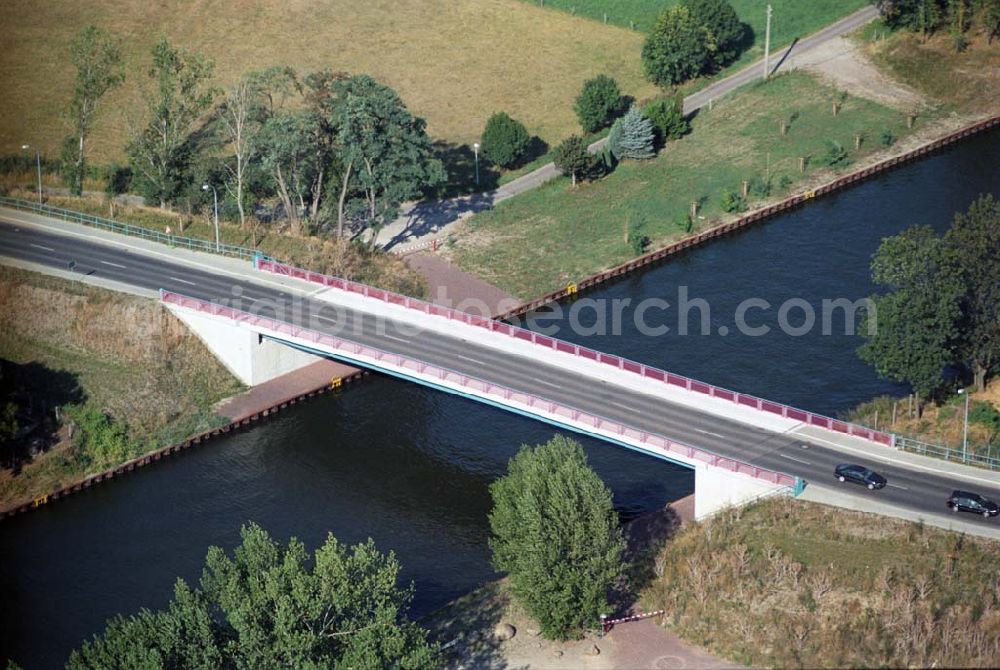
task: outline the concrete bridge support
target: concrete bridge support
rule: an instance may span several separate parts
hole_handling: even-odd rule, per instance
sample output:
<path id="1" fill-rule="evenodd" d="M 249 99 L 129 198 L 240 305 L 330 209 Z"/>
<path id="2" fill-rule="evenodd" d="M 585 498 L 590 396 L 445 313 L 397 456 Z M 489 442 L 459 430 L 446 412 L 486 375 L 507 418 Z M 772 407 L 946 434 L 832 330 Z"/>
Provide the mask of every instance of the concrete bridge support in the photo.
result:
<path id="1" fill-rule="evenodd" d="M 166 304 L 167 308 L 185 324 L 234 375 L 245 385 L 252 386 L 260 384 L 318 361 L 320 357 L 268 339 L 236 322 Z"/>
<path id="2" fill-rule="evenodd" d="M 695 520 L 702 520 L 729 506 L 737 507 L 755 499 L 776 493 L 779 488 L 774 484 L 761 479 L 730 471 L 699 462 L 695 467 Z"/>

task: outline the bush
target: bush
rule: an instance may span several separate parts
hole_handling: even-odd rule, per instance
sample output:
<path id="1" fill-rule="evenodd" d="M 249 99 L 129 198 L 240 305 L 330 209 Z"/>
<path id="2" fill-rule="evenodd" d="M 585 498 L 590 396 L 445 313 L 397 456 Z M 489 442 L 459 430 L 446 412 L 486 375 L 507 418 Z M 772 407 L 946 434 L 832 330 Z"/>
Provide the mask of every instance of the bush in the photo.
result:
<path id="1" fill-rule="evenodd" d="M 983 401 L 974 401 L 969 412 L 969 422 L 981 425 L 987 428 L 994 434 L 1000 431 L 1000 412 L 991 403 Z"/>
<path id="2" fill-rule="evenodd" d="M 743 212 L 747 207 L 745 200 L 741 194 L 735 191 L 728 191 L 723 194 L 720 204 L 723 210 L 728 213 Z"/>
<path id="3" fill-rule="evenodd" d="M 686 233 L 690 233 L 693 228 L 693 220 L 689 214 L 684 214 L 676 219 L 675 224 L 682 232 Z"/>
<path id="4" fill-rule="evenodd" d="M 587 150 L 582 138 L 574 135 L 568 138 L 556 148 L 553 154 L 553 160 L 555 165 L 562 173 L 571 176 L 572 186 L 576 186 L 578 178 L 583 178 L 589 175 L 593 169 L 596 158 Z"/>
<path id="5" fill-rule="evenodd" d="M 609 591 L 621 574 L 624 545 L 609 490 L 587 463 L 583 450 L 578 443 L 563 436 L 556 436 L 546 444 L 533 448 L 526 446 L 508 463 L 508 474 L 489 486 L 495 505 L 489 516 L 492 535 L 490 542 L 495 568 L 509 574 L 511 593 L 538 622 L 543 636 L 552 639 L 564 639 L 595 623 L 600 613 L 607 611 Z"/>
<path id="6" fill-rule="evenodd" d="M 683 113 L 683 97 L 678 95 L 671 99 L 662 99 L 654 101 L 645 108 L 644 113 L 651 123 L 659 141 L 665 144 L 667 141 L 680 138 L 690 130 L 690 125 Z"/>
<path id="7" fill-rule="evenodd" d="M 880 136 L 880 142 L 883 147 L 891 147 L 896 141 L 896 137 L 890 129 L 886 128 L 881 131 Z"/>
<path id="8" fill-rule="evenodd" d="M 786 174 L 781 176 L 778 183 L 780 189 L 786 189 L 792 185 L 793 181 L 792 177 Z"/>
<path id="9" fill-rule="evenodd" d="M 654 145 L 654 135 L 651 121 L 645 118 L 634 106 L 623 116 L 614 122 L 608 137 L 608 146 L 616 159 L 630 158 L 635 159 L 647 159 L 655 156 Z"/>
<path id="10" fill-rule="evenodd" d="M 66 407 L 66 413 L 76 424 L 74 442 L 82 457 L 94 468 L 101 469 L 120 463 L 136 456 L 144 451 L 140 445 L 130 438 L 124 425 L 98 409 L 85 405 Z"/>
<path id="11" fill-rule="evenodd" d="M 641 218 L 636 217 L 629 220 L 628 225 L 628 243 L 633 253 L 638 256 L 645 252 L 651 241 L 649 237 L 644 233 L 645 225 L 645 221 Z"/>
<path id="12" fill-rule="evenodd" d="M 758 175 L 751 179 L 749 185 L 749 189 L 750 193 L 759 198 L 765 198 L 770 196 L 772 188 L 772 182 L 770 177 L 763 177 Z"/>
<path id="13" fill-rule="evenodd" d="M 682 0 L 682 5 L 688 9 L 693 19 L 709 33 L 710 37 L 709 43 L 715 48 L 710 49 L 709 62 L 712 67 L 719 68 L 735 60 L 743 49 L 746 36 L 746 28 L 740 20 L 732 6 L 725 0 Z"/>
<path id="14" fill-rule="evenodd" d="M 504 112 L 499 112 L 492 115 L 488 121 L 481 137 L 481 146 L 484 157 L 494 164 L 506 168 L 514 166 L 522 158 L 530 143 L 530 137 L 524 125 L 512 118 Z"/>
<path id="15" fill-rule="evenodd" d="M 621 93 L 617 84 L 613 78 L 602 74 L 585 82 L 580 94 L 577 98 L 574 107 L 577 117 L 584 132 L 592 133 L 609 125 L 620 112 L 622 105 Z"/>
<path id="16" fill-rule="evenodd" d="M 674 6 L 662 13 L 645 41 L 642 52 L 643 66 L 648 79 L 659 86 L 664 87 L 676 86 L 700 74 L 709 62 L 709 36 L 705 28 L 699 24 L 685 6 Z"/>
<path id="17" fill-rule="evenodd" d="M 827 150 L 822 160 L 823 164 L 830 167 L 834 167 L 846 165 L 850 162 L 846 148 L 838 142 L 830 140 L 827 144 Z"/>

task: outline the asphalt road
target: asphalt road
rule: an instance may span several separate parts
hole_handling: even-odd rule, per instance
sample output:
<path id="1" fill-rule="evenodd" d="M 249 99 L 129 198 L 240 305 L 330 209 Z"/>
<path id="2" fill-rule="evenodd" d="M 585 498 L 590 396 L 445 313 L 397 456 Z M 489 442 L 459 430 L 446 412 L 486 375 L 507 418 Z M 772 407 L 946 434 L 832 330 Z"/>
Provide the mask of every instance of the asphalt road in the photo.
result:
<path id="1" fill-rule="evenodd" d="M 309 300 L 299 293 L 296 308 L 291 310 L 292 292 L 273 287 L 100 243 L 87 241 L 0 220 L 0 255 L 66 270 L 73 261 L 73 273 L 93 275 L 150 290 L 166 289 L 206 300 L 225 303 L 266 316 L 278 316 L 284 320 L 406 356 L 567 405 L 732 458 L 813 481 L 848 487 L 874 512 L 887 503 L 921 513 L 948 514 L 944 501 L 953 489 L 975 490 L 1000 502 L 1000 485 L 974 485 L 946 474 L 932 474 L 897 465 L 888 466 L 841 452 L 824 444 L 793 435 L 768 431 L 681 406 L 652 396 L 591 379 L 575 372 L 493 349 L 478 342 L 437 333 L 413 334 L 409 328 L 367 314 L 338 308 L 328 303 Z M 833 468 L 841 462 L 859 462 L 887 476 L 889 486 L 874 493 L 853 484 L 838 485 L 833 476 Z M 969 522 L 1000 525 L 1000 518 L 985 520 L 970 514 L 960 515 Z M 241 305 L 232 303 L 237 292 Z"/>

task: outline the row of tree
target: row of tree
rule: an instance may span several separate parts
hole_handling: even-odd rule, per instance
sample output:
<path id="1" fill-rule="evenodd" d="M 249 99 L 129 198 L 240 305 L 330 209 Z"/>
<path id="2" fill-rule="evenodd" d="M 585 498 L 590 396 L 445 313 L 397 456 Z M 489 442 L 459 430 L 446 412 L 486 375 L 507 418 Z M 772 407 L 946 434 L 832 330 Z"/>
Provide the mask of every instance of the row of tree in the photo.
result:
<path id="1" fill-rule="evenodd" d="M 1000 34 L 1000 0 L 880 0 L 877 4 L 884 19 L 889 26 L 895 28 L 904 28 L 920 33 L 925 37 L 946 27 L 950 32 L 957 51 L 963 50 L 968 44 L 966 34 L 972 26 L 974 18 L 978 16 L 984 33 L 989 43 Z"/>
<path id="2" fill-rule="evenodd" d="M 966 213 L 957 213 L 950 229 L 940 237 L 930 226 L 915 226 L 882 242 L 872 262 L 872 275 L 875 282 L 887 288 L 886 292 L 872 296 L 874 311 L 869 316 L 874 327 L 858 353 L 885 377 L 910 384 L 920 399 L 927 399 L 944 390 L 949 381 L 945 373 L 950 369 L 969 376 L 977 388 L 982 389 L 988 376 L 1000 365 L 1000 204 L 992 195 L 982 195 L 972 204 Z"/>
<path id="3" fill-rule="evenodd" d="M 357 227 L 377 229 L 396 215 L 400 204 L 445 181 L 444 167 L 435 156 L 422 119 L 412 116 L 394 90 L 368 77 L 324 70 L 303 75 L 286 66 L 248 72 L 225 91 L 212 85 L 213 63 L 201 55 L 175 47 L 164 37 L 152 47 L 148 68 L 140 84 L 142 108 L 126 117 L 129 135 L 126 150 L 132 175 L 131 188 L 164 208 L 186 196 L 198 198 L 203 182 L 220 187 L 230 198 L 242 225 L 255 202 L 277 197 L 296 234 L 307 221 L 315 228 L 330 224 L 340 236 Z M 80 194 L 86 169 L 87 142 L 102 98 L 125 80 L 119 39 L 95 27 L 87 27 L 73 43 L 72 59 L 78 73 L 70 108 L 74 128 L 62 146 L 65 177 L 75 193 Z"/>

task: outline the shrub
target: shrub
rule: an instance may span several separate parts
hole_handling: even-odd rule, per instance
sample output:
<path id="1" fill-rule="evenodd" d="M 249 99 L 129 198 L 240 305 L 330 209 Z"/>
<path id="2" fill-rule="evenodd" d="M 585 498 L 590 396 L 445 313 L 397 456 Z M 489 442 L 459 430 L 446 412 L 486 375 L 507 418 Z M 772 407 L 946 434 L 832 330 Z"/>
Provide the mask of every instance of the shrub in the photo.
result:
<path id="1" fill-rule="evenodd" d="M 646 159 L 654 156 L 654 135 L 651 121 L 645 118 L 634 106 L 623 116 L 614 122 L 608 137 L 608 147 L 617 159 L 631 158 L 636 159 Z"/>
<path id="2" fill-rule="evenodd" d="M 880 136 L 880 143 L 885 147 L 891 147 L 896 141 L 896 137 L 890 129 L 886 128 L 881 131 Z"/>
<path id="3" fill-rule="evenodd" d="M 709 61 L 709 36 L 705 28 L 698 23 L 685 6 L 673 6 L 661 14 L 643 46 L 642 55 L 644 69 L 648 79 L 661 87 L 675 86 L 696 76 L 702 72 Z"/>
<path id="4" fill-rule="evenodd" d="M 683 97 L 678 95 L 671 99 L 662 99 L 651 102 L 644 110 L 645 116 L 649 119 L 660 142 L 665 143 L 670 140 L 677 139 L 686 134 L 690 130 L 690 125 L 683 113 Z"/>
<path id="5" fill-rule="evenodd" d="M 783 189 L 790 187 L 793 182 L 792 177 L 786 174 L 781 176 L 778 183 L 779 187 Z"/>
<path id="6" fill-rule="evenodd" d="M 747 207 L 745 200 L 741 194 L 731 190 L 724 193 L 720 202 L 720 204 L 723 210 L 728 213 L 743 212 Z"/>
<path id="7" fill-rule="evenodd" d="M 829 141 L 827 144 L 827 150 L 823 158 L 823 164 L 830 167 L 834 167 L 846 165 L 850 162 L 846 148 L 837 141 Z"/>
<path id="8" fill-rule="evenodd" d="M 746 28 L 740 20 L 732 6 L 725 0 L 682 0 L 682 5 L 688 9 L 693 19 L 707 31 L 710 36 L 710 45 L 709 62 L 713 68 L 720 68 L 736 59 L 743 47 L 746 35 Z"/>
<path id="9" fill-rule="evenodd" d="M 675 222 L 676 226 L 684 233 L 690 233 L 693 228 L 693 220 L 689 214 L 685 214 L 678 217 Z"/>
<path id="10" fill-rule="evenodd" d="M 76 423 L 75 444 L 80 453 L 91 466 L 99 469 L 120 463 L 141 453 L 141 447 L 128 436 L 124 425 L 98 409 L 86 405 L 66 407 L 66 414 Z"/>
<path id="11" fill-rule="evenodd" d="M 751 179 L 749 185 L 749 190 L 755 197 L 764 198 L 770 196 L 772 188 L 772 182 L 770 177 L 763 177 L 758 175 Z"/>
<path id="12" fill-rule="evenodd" d="M 504 112 L 499 112 L 492 115 L 488 121 L 481 137 L 481 146 L 484 157 L 494 164 L 505 168 L 514 166 L 523 156 L 530 143 L 530 137 L 524 125 Z"/>
<path id="13" fill-rule="evenodd" d="M 969 412 L 969 422 L 981 425 L 987 428 L 993 433 L 1000 432 L 1000 412 L 991 403 L 983 401 L 974 401 Z"/>
<path id="14" fill-rule="evenodd" d="M 642 218 L 636 217 L 630 219 L 628 223 L 628 237 L 627 241 L 633 253 L 638 256 L 645 252 L 651 241 L 649 237 L 644 232 L 645 226 L 645 222 Z"/>
<path id="15" fill-rule="evenodd" d="M 585 82 L 581 91 L 575 102 L 574 108 L 583 131 L 587 133 L 592 133 L 609 125 L 620 112 L 622 105 L 622 97 L 618 86 L 613 78 L 602 74 Z"/>
<path id="16" fill-rule="evenodd" d="M 576 187 L 578 178 L 586 177 L 592 170 L 596 159 L 587 149 L 582 138 L 574 135 L 568 138 L 556 148 L 553 154 L 553 160 L 556 166 L 562 173 L 570 176 L 573 187 Z"/>
<path id="17" fill-rule="evenodd" d="M 489 516 L 492 535 L 490 542 L 495 568 L 509 574 L 511 593 L 539 623 L 542 634 L 551 639 L 576 635 L 581 628 L 595 623 L 599 613 L 607 611 L 609 591 L 621 574 L 624 545 L 609 490 L 587 463 L 583 450 L 578 443 L 563 436 L 556 436 L 546 444 L 533 448 L 526 446 L 508 463 L 508 474 L 489 486 L 495 504 Z"/>

